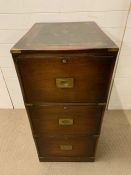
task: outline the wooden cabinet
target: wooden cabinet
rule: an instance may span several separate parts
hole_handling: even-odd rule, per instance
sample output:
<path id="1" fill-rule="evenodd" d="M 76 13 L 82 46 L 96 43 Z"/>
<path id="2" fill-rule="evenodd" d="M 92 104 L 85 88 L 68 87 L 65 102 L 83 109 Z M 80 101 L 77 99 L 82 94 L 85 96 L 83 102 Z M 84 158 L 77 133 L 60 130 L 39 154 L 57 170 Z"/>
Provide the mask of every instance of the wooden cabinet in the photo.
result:
<path id="1" fill-rule="evenodd" d="M 72 23 L 39 23 L 34 25 L 30 30 L 11 50 L 11 51 L 16 68 L 24 99 L 25 106 L 27 111 L 38 153 L 39 159 L 41 161 L 94 161 L 95 157 L 95 152 L 100 133 L 103 115 L 107 101 L 113 70 L 118 52 L 118 48 L 113 41 L 108 38 L 94 22 L 74 22 Z"/>

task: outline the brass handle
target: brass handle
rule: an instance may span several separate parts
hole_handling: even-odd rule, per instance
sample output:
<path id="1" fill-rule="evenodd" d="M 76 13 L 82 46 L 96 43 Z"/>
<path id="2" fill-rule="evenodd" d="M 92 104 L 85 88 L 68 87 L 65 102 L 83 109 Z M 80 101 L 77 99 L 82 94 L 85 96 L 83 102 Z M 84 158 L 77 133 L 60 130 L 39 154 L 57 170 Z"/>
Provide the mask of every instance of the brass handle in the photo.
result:
<path id="1" fill-rule="evenodd" d="M 73 119 L 67 118 L 60 118 L 59 121 L 59 125 L 73 125 Z"/>
<path id="2" fill-rule="evenodd" d="M 74 84 L 74 79 L 72 78 L 56 78 L 56 87 L 59 88 L 73 88 Z"/>
<path id="3" fill-rule="evenodd" d="M 72 150 L 72 145 L 60 145 L 60 149 L 63 150 L 67 151 Z"/>

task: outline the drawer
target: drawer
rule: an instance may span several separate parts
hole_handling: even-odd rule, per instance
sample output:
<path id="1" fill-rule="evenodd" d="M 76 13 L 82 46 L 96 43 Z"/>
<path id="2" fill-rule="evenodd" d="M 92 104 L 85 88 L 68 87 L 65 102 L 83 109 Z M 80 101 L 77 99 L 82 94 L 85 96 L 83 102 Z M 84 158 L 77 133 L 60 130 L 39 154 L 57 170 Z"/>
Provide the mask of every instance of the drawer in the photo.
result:
<path id="1" fill-rule="evenodd" d="M 42 136 L 47 135 L 76 134 L 98 134 L 100 129 L 100 126 L 102 115 L 104 108 L 103 106 L 79 106 L 68 105 L 66 106 L 42 106 L 28 107 L 29 115 L 30 116 L 33 130 L 36 135 L 40 135 Z"/>
<path id="2" fill-rule="evenodd" d="M 23 89 L 25 93 L 25 99 L 24 97 L 26 103 L 32 103 L 55 102 L 88 102 L 92 103 L 97 102 L 106 102 L 107 95 L 113 67 L 115 59 L 109 55 L 108 57 L 102 56 L 71 56 L 64 57 L 56 56 L 52 57 L 41 55 L 37 55 L 22 55 L 17 58 L 17 63 L 18 69 L 20 73 L 21 81 L 23 85 Z"/>
<path id="3" fill-rule="evenodd" d="M 36 143 L 38 148 L 39 156 L 42 157 L 47 156 L 45 155 L 52 156 L 86 156 L 93 157 L 95 153 L 95 150 L 97 142 L 97 138 L 92 136 L 88 137 L 80 137 L 72 138 L 74 137 L 66 138 L 46 138 L 38 138 L 36 139 Z"/>

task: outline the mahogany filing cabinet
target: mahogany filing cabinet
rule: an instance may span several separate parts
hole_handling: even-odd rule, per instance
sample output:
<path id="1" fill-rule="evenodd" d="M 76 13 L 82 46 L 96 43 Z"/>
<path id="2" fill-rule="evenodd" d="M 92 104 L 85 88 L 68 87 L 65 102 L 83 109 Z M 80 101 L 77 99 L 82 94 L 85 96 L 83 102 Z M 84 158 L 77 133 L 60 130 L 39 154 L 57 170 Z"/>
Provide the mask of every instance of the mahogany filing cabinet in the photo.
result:
<path id="1" fill-rule="evenodd" d="M 94 161 L 96 149 L 100 133 L 104 111 L 106 105 L 113 71 L 118 51 L 118 48 L 112 40 L 103 32 L 95 22 L 68 22 L 64 23 L 36 23 L 29 31 L 11 50 L 11 51 L 18 76 L 23 96 L 24 102 L 32 130 L 32 134 L 37 148 L 38 156 L 40 161 Z"/>

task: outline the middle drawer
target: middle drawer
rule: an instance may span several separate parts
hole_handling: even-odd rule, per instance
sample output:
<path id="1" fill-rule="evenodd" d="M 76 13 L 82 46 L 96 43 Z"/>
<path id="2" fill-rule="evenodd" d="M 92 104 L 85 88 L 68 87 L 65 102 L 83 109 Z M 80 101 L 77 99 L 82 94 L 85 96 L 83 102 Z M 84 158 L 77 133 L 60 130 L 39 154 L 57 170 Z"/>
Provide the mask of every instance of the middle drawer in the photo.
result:
<path id="1" fill-rule="evenodd" d="M 102 116 L 102 113 L 104 109 L 104 106 L 100 106 L 94 105 L 90 106 L 86 105 L 85 106 L 71 105 L 63 106 L 65 105 L 57 105 L 55 106 L 41 106 L 27 107 L 28 112 L 30 117 L 30 122 L 31 122 L 34 134 L 43 136 L 46 135 L 52 135 L 71 134 L 98 134 L 100 129 L 100 124 Z"/>

